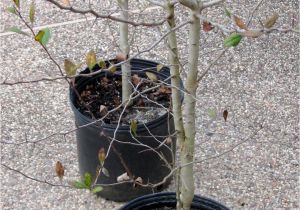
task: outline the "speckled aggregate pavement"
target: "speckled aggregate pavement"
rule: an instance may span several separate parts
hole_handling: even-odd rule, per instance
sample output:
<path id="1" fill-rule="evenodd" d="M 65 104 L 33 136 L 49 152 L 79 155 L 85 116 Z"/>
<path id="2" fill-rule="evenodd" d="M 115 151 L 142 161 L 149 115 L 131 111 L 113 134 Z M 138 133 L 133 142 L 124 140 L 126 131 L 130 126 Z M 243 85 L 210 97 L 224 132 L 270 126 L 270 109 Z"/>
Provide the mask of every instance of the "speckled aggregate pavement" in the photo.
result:
<path id="1" fill-rule="evenodd" d="M 234 209 L 299 209 L 300 186 L 299 179 L 299 145 L 299 34 L 276 32 L 256 39 L 244 39 L 238 47 L 227 51 L 211 69 L 208 74 L 199 84 L 197 106 L 197 125 L 196 160 L 206 160 L 195 164 L 195 177 L 196 193 L 213 198 Z M 0 86 L 1 118 L 1 141 L 16 143 L 26 140 L 33 141 L 57 132 L 70 130 L 75 126 L 68 99 L 68 85 L 63 81 L 59 80 L 54 82 L 43 82 L 10 86 Z M 113 37 L 117 37 L 117 25 L 103 20 L 85 20 L 84 16 L 60 11 L 52 5 L 41 0 L 36 0 L 37 10 L 37 26 L 58 24 L 51 28 L 52 36 L 47 48 L 61 66 L 64 58 L 71 58 L 79 62 L 90 49 L 94 49 L 99 57 L 111 58 L 118 50 Z M 34 181 L 1 166 L 1 209 L 80 209 L 84 210 L 109 209 L 118 209 L 122 204 L 95 197 L 89 191 L 55 187 Z M 71 134 L 64 138 L 57 135 L 35 145 L 30 144 L 14 145 L 1 143 L 1 162 L 30 176 L 55 183 L 60 183 L 52 167 L 58 159 L 66 166 L 66 180 L 78 179 L 78 170 L 75 135 Z M 0 35 L 1 47 L 0 82 L 7 81 L 33 80 L 38 78 L 60 76 L 57 68 L 33 39 L 15 34 L 8 34 L 2 31 Z M 256 12 L 251 25 L 258 26 L 259 21 L 276 12 L 280 15 L 277 25 L 281 26 L 299 23 L 299 1 L 264 0 Z M 218 33 L 212 31 L 201 35 L 200 69 L 204 69 L 214 58 L 222 48 L 223 37 Z M 165 29 L 139 27 L 134 30 L 133 51 L 149 47 L 153 41 L 158 39 Z M 229 1 L 225 3 L 234 13 L 246 19 L 258 1 Z M 12 4 L 9 0 L 5 0 L 0 2 L 1 10 L 1 30 L 20 23 L 13 15 L 5 13 L 3 9 Z M 153 50 L 140 56 L 141 57 L 166 63 L 166 49 L 162 42 Z M 187 59 L 187 26 L 178 31 L 178 41 L 183 65 Z M 223 22 L 224 18 L 222 6 L 203 11 L 204 15 L 217 21 Z M 155 7 L 145 13 L 148 21 L 163 14 Z M 184 21 L 188 16 L 185 10 L 179 9 L 178 21 Z M 226 108 L 229 112 L 228 121 L 224 122 L 221 114 Z M 262 122 L 264 129 L 253 135 Z M 104 9 L 108 1 L 104 5 L 99 3 L 95 7 Z M 230 151 L 217 158 L 209 158 Z M 174 183 L 167 190 L 174 191 Z M 61 24 L 71 20 L 73 23 Z M 84 2 L 76 1 L 79 6 Z M 23 5 L 24 10 L 29 5 Z"/>

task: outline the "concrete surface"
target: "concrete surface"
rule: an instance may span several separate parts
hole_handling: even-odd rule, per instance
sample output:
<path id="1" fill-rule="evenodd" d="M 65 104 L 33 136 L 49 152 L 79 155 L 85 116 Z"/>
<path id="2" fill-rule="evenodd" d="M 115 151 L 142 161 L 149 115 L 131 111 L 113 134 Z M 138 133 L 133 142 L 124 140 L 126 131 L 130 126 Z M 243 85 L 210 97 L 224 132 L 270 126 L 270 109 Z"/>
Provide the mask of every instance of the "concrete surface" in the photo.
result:
<path id="1" fill-rule="evenodd" d="M 299 209 L 299 105 L 299 35 L 294 33 L 285 34 L 276 32 L 256 39 L 244 39 L 236 49 L 229 50 L 217 63 L 198 86 L 197 121 L 198 129 L 196 145 L 196 158 L 202 160 L 225 152 L 249 137 L 246 142 L 220 157 L 207 160 L 195 165 L 196 193 L 213 198 L 234 209 Z M 26 140 L 33 141 L 54 133 L 74 128 L 73 114 L 68 103 L 68 87 L 64 81 L 57 81 L 9 86 L 0 85 L 1 117 L 1 141 L 16 143 Z M 37 26 L 50 25 L 52 36 L 48 48 L 53 57 L 62 65 L 64 58 L 71 58 L 79 62 L 90 49 L 94 49 L 99 57 L 111 58 L 118 50 L 112 34 L 117 37 L 117 26 L 105 20 L 99 20 L 94 23 L 90 16 L 83 16 L 60 11 L 52 5 L 41 0 L 36 0 L 37 10 Z M 122 204 L 95 197 L 87 191 L 54 187 L 33 181 L 1 166 L 1 209 L 118 209 Z M 19 145 L 1 144 L 1 162 L 38 179 L 59 183 L 53 168 L 56 161 L 60 160 L 66 167 L 66 180 L 78 179 L 78 170 L 75 137 L 72 133 L 65 138 L 57 135 L 35 145 L 25 144 Z M 20 24 L 16 17 L 2 11 L 12 3 L 8 0 L 0 2 L 1 10 L 1 28 L 0 39 L 1 43 L 0 82 L 7 81 L 31 80 L 43 77 L 52 77 L 59 76 L 59 72 L 38 44 L 31 38 L 4 32 L 5 28 Z M 259 26 L 259 22 L 276 11 L 280 16 L 277 26 L 290 25 L 293 21 L 299 24 L 299 1 L 264 0 L 254 15 L 252 25 Z M 212 31 L 201 35 L 201 43 L 203 50 L 200 54 L 200 69 L 204 69 L 213 59 L 222 47 L 223 36 Z M 138 27 L 135 31 L 133 50 L 146 48 L 163 33 L 165 29 Z M 225 3 L 234 13 L 246 19 L 258 1 L 229 1 Z M 166 49 L 162 42 L 155 49 L 141 57 L 166 63 Z M 183 65 L 187 58 L 187 27 L 178 30 L 178 35 Z M 207 11 L 203 14 L 219 22 L 225 22 L 222 7 L 215 7 Z M 145 18 L 149 20 L 164 14 L 155 7 L 146 12 Z M 188 16 L 185 10 L 179 9 L 178 20 L 183 22 Z M 97 7 L 103 12 L 109 1 L 98 1 Z M 222 113 L 225 108 L 229 111 L 228 122 L 224 123 Z M 264 122 L 264 129 L 250 138 L 261 122 Z M 28 0 L 21 6 L 25 13 L 28 8 Z M 209 117 L 209 109 L 216 113 L 215 117 Z M 174 183 L 167 190 L 174 191 Z M 83 1 L 76 1 L 78 5 L 84 5 Z"/>

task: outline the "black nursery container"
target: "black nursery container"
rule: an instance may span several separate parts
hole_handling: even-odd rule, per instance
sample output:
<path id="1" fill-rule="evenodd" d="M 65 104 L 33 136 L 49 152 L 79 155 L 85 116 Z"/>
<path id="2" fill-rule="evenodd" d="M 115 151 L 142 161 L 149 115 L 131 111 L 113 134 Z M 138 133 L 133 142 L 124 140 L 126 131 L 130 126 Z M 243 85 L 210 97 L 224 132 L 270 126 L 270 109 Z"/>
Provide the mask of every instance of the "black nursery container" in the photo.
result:
<path id="1" fill-rule="evenodd" d="M 101 173 L 97 183 L 105 185 L 99 195 L 110 200 L 119 201 L 127 201 L 140 196 L 161 190 L 167 186 L 171 179 L 162 185 L 154 189 L 149 187 L 133 186 L 133 183 L 117 183 L 117 177 L 125 173 L 126 171 L 122 163 L 124 161 L 135 178 L 141 177 L 144 183 L 159 183 L 171 171 L 156 153 L 152 151 L 145 151 L 147 148 L 139 146 L 121 143 L 114 141 L 114 146 L 105 162 L 104 167 L 109 171 L 109 178 Z M 116 125 L 98 123 L 81 128 L 76 131 L 79 166 L 80 172 L 82 177 L 87 172 L 95 177 L 97 165 L 99 165 L 98 154 L 99 149 L 103 148 L 107 151 L 110 141 L 109 137 L 113 138 Z M 146 123 L 149 132 L 144 125 L 139 124 L 137 131 L 137 139 L 141 142 L 153 148 L 160 147 L 156 151 L 161 153 L 170 164 L 173 165 L 176 142 L 172 137 L 172 144 L 166 145 L 159 147 L 160 144 L 165 138 L 174 132 L 174 122 L 168 113 L 153 121 Z M 131 64 L 133 73 L 138 73 L 141 77 L 145 77 L 144 68 L 157 74 L 159 80 L 166 80 L 170 75 L 169 70 L 166 66 L 158 73 L 156 67 L 159 63 L 138 59 L 132 59 Z M 82 126 L 95 121 L 79 112 L 76 103 L 77 96 L 71 88 L 70 91 L 71 106 L 74 113 L 76 126 Z M 99 78 L 104 77 L 106 73 L 102 72 L 92 77 L 77 77 L 75 81 L 77 91 L 80 92 L 86 85 Z M 123 142 L 137 143 L 131 136 L 129 126 L 120 126 L 116 134 L 116 139 Z M 120 76 L 120 69 L 116 69 L 115 76 Z M 157 136 L 156 140 L 150 135 Z M 90 73 L 86 70 L 81 73 Z M 115 185 L 109 185 L 116 183 Z"/>
<path id="2" fill-rule="evenodd" d="M 159 210 L 172 209 L 176 209 L 176 193 L 174 192 L 163 192 L 161 193 L 157 193 L 143 196 L 135 199 L 119 209 L 120 210 Z M 211 199 L 200 196 L 195 195 L 191 206 L 191 210 L 228 210 L 230 209 L 221 204 Z"/>

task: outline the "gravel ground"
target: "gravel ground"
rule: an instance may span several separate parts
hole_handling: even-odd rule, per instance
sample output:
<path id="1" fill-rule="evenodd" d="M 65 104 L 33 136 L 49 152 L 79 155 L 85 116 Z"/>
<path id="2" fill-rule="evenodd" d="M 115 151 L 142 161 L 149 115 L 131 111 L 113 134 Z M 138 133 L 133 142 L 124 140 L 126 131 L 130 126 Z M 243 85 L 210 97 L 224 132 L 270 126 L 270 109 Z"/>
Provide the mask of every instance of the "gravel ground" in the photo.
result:
<path id="1" fill-rule="evenodd" d="M 236 49 L 227 51 L 201 82 L 198 89 L 196 158 L 203 161 L 195 165 L 196 193 L 213 198 L 234 209 L 299 209 L 299 145 L 299 36 L 294 33 L 281 34 L 277 32 L 254 39 L 245 39 Z M 74 122 L 68 99 L 68 86 L 62 81 L 6 86 L 0 86 L 1 116 L 1 141 L 14 143 L 37 140 L 55 132 L 66 131 L 74 128 Z M 122 204 L 95 197 L 87 191 L 54 187 L 28 179 L 19 174 L 1 167 L 1 209 L 118 209 Z M 52 167 L 58 159 L 66 166 L 66 180 L 78 179 L 78 170 L 75 137 L 72 133 L 66 137 L 54 136 L 36 145 L 24 144 L 18 146 L 10 144 L 1 144 L 1 162 L 38 179 L 59 183 Z M 65 57 L 80 61 L 88 50 L 94 49 L 100 57 L 111 58 L 118 50 L 113 37 L 117 35 L 116 27 L 113 23 L 102 20 L 95 22 L 89 20 L 51 28 L 52 37 L 48 46 L 50 52 L 61 65 Z M 1 44 L 0 81 L 10 81 L 31 80 L 43 77 L 59 76 L 59 72 L 41 48 L 31 38 L 2 33 L 0 35 Z M 264 1 L 255 13 L 251 25 L 256 25 L 274 12 L 281 14 L 277 26 L 290 25 L 293 21 L 299 23 L 299 1 L 275 1 Z M 44 1 L 37 0 L 37 26 L 84 19 L 85 17 L 60 11 Z M 200 69 L 204 69 L 214 58 L 222 46 L 222 35 L 212 31 L 201 35 L 202 47 Z M 164 27 L 160 30 L 141 27 L 135 29 L 134 50 L 146 48 L 164 32 Z M 226 5 L 236 14 L 246 19 L 258 1 L 226 1 Z M 1 9 L 1 29 L 6 28 L 19 23 L 14 16 L 3 12 L 4 8 L 10 5 L 10 0 L 5 0 L 0 3 Z M 141 57 L 166 63 L 166 50 L 162 42 L 155 49 Z M 178 33 L 182 63 L 186 63 L 187 55 L 187 28 L 182 28 Z M 222 7 L 215 7 L 207 11 L 203 14 L 220 22 L 224 21 Z M 160 10 L 153 8 L 146 13 L 149 21 L 163 14 Z M 178 21 L 184 21 L 187 17 L 187 12 L 179 8 Z M 224 122 L 221 114 L 226 108 L 229 112 L 228 121 Z M 253 135 L 262 122 L 264 129 Z M 231 151 L 217 158 L 208 159 L 230 150 Z M 174 190 L 174 183 L 167 190 Z M 232 148 L 243 141 L 238 147 Z"/>

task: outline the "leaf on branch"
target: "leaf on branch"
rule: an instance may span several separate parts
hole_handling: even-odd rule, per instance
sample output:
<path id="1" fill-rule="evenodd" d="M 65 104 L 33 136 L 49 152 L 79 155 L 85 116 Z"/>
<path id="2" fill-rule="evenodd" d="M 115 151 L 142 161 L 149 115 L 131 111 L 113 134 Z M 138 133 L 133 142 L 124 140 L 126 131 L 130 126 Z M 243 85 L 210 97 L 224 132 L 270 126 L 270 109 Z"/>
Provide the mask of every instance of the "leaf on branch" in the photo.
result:
<path id="1" fill-rule="evenodd" d="M 100 105 L 100 109 L 99 109 L 101 116 L 103 116 L 107 114 L 108 110 L 106 106 L 104 105 Z"/>
<path id="2" fill-rule="evenodd" d="M 86 187 L 90 189 L 91 187 L 92 181 L 92 177 L 90 173 L 85 173 L 84 178 L 84 183 L 86 186 Z"/>
<path id="3" fill-rule="evenodd" d="M 72 187 L 73 186 L 78 189 L 88 189 L 88 188 L 85 184 L 84 182 L 80 181 L 75 181 L 72 183 Z"/>
<path id="4" fill-rule="evenodd" d="M 110 176 L 108 170 L 107 169 L 103 167 L 102 169 L 102 173 L 106 176 L 109 177 Z"/>
<path id="5" fill-rule="evenodd" d="M 223 117 L 226 123 L 228 115 L 228 111 L 226 110 L 224 110 L 223 113 Z"/>
<path id="6" fill-rule="evenodd" d="M 97 193 L 102 191 L 104 189 L 100 186 L 97 186 L 92 189 L 92 193 Z"/>
<path id="7" fill-rule="evenodd" d="M 99 150 L 98 154 L 98 158 L 101 165 L 102 167 L 104 164 L 104 162 L 106 158 L 106 153 L 104 148 L 103 147 Z"/>
<path id="8" fill-rule="evenodd" d="M 274 24 L 275 24 L 279 17 L 280 16 L 276 13 L 274 14 L 266 20 L 265 19 L 264 26 L 264 27 L 270 29 L 268 28 L 272 28 Z"/>
<path id="9" fill-rule="evenodd" d="M 204 33 L 205 32 L 209 32 L 210 31 L 214 28 L 210 22 L 204 21 L 203 21 L 202 25 Z"/>
<path id="10" fill-rule="evenodd" d="M 70 77 L 76 75 L 76 71 L 78 67 L 78 66 L 71 61 L 72 60 L 66 59 L 64 61 L 64 69 L 67 75 L 68 76 Z"/>
<path id="11" fill-rule="evenodd" d="M 112 63 L 108 69 L 111 73 L 112 73 L 116 72 L 117 68 L 113 63 Z"/>
<path id="12" fill-rule="evenodd" d="M 9 7 L 5 9 L 7 10 L 6 11 L 15 15 L 17 15 L 16 9 L 13 7 Z"/>
<path id="13" fill-rule="evenodd" d="M 162 85 L 159 87 L 159 91 L 160 93 L 164 93 L 168 94 L 172 93 L 172 92 L 171 88 L 168 87 L 164 85 Z"/>
<path id="14" fill-rule="evenodd" d="M 40 44 L 45 45 L 47 44 L 50 38 L 50 32 L 49 28 L 45 28 L 45 29 L 40 30 L 36 36 L 35 35 L 35 40 L 39 42 Z"/>
<path id="15" fill-rule="evenodd" d="M 156 67 L 157 71 L 159 72 L 164 66 L 162 64 L 158 64 Z"/>
<path id="16" fill-rule="evenodd" d="M 33 0 L 30 5 L 29 16 L 30 22 L 33 23 L 35 18 L 35 4 Z"/>
<path id="17" fill-rule="evenodd" d="M 165 140 L 166 144 L 171 144 L 172 143 L 172 139 L 169 135 Z"/>
<path id="18" fill-rule="evenodd" d="M 93 67 L 97 64 L 96 55 L 94 51 L 92 50 L 88 52 L 86 56 L 86 63 L 90 71 L 92 71 Z"/>
<path id="19" fill-rule="evenodd" d="M 55 167 L 55 171 L 57 176 L 61 179 L 63 178 L 64 174 L 64 167 L 60 161 L 57 161 Z"/>
<path id="20" fill-rule="evenodd" d="M 102 69 L 106 69 L 107 68 L 106 65 L 105 61 L 101 59 L 100 59 L 98 63 L 99 67 Z"/>
<path id="21" fill-rule="evenodd" d="M 141 78 L 136 74 L 135 73 L 132 77 L 132 83 L 135 85 L 133 86 L 137 86 L 141 81 Z"/>
<path id="22" fill-rule="evenodd" d="M 116 58 L 117 61 L 122 61 L 126 60 L 126 56 L 127 57 L 125 54 L 121 53 L 117 53 Z"/>
<path id="23" fill-rule="evenodd" d="M 15 4 L 19 9 L 20 6 L 20 1 L 18 0 L 13 0 Z"/>
<path id="24" fill-rule="evenodd" d="M 134 136 L 135 138 L 137 135 L 137 120 L 131 120 L 130 126 L 130 130 L 131 132 Z"/>
<path id="25" fill-rule="evenodd" d="M 247 27 L 245 23 L 242 19 L 237 16 L 234 15 L 233 18 L 234 16 L 234 20 L 236 24 L 239 28 L 247 30 Z"/>
<path id="26" fill-rule="evenodd" d="M 157 75 L 151 72 L 145 72 L 148 78 L 152 81 L 156 82 L 158 80 Z"/>
<path id="27" fill-rule="evenodd" d="M 9 28 L 5 31 L 8 31 L 20 34 L 24 35 L 29 36 L 29 34 L 23 31 L 19 28 L 15 26 Z"/>
<path id="28" fill-rule="evenodd" d="M 241 35 L 245 37 L 256 38 L 263 34 L 263 32 L 259 30 L 250 30 L 240 33 Z"/>
<path id="29" fill-rule="evenodd" d="M 225 15 L 229 17 L 231 17 L 231 13 L 230 10 L 229 10 L 225 7 L 224 6 Z"/>
<path id="30" fill-rule="evenodd" d="M 143 183 L 143 179 L 141 177 L 137 177 L 134 182 L 133 186 L 135 189 L 136 185 L 141 184 Z"/>
<path id="31" fill-rule="evenodd" d="M 224 46 L 227 47 L 233 47 L 237 46 L 240 42 L 242 38 L 242 35 L 235 33 L 234 33 L 229 36 L 225 38 L 224 42 Z"/>
<path id="32" fill-rule="evenodd" d="M 117 182 L 122 182 L 131 180 L 130 179 L 130 178 L 127 173 L 126 171 L 125 173 L 124 173 L 117 177 Z"/>

